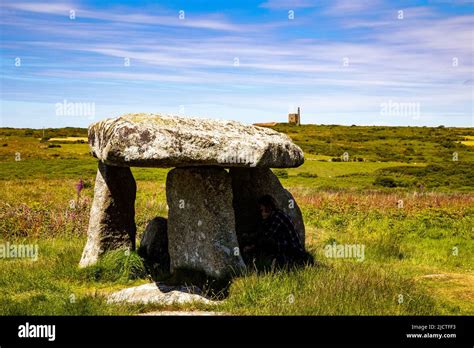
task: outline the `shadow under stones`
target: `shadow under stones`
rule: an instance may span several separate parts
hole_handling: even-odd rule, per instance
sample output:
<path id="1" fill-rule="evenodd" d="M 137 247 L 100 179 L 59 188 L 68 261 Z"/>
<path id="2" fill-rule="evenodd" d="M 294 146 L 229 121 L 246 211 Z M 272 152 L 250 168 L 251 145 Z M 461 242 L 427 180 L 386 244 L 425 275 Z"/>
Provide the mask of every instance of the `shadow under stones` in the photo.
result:
<path id="1" fill-rule="evenodd" d="M 276 258 L 272 258 L 264 255 L 251 258 L 244 258 L 248 269 L 252 270 L 258 274 L 263 274 L 270 273 L 278 271 L 291 272 L 301 268 L 310 267 L 317 267 L 321 265 L 313 259 L 315 258 L 308 252 L 305 252 L 304 259 L 298 262 L 278 262 Z"/>
<path id="2" fill-rule="evenodd" d="M 196 270 L 187 269 L 181 268 L 182 269 L 177 269 L 165 280 L 167 284 L 176 285 L 183 285 L 186 287 L 198 287 L 201 291 L 201 295 L 216 300 L 223 300 L 228 296 L 232 278 L 231 276 L 217 279 L 209 276 L 204 272 Z"/>
<path id="3" fill-rule="evenodd" d="M 143 260 L 146 269 L 154 281 L 160 281 L 170 276 L 170 258 L 168 250 L 167 219 L 162 217 L 156 217 L 149 221 L 142 236 L 139 247 L 137 251 L 139 255 Z"/>
<path id="4" fill-rule="evenodd" d="M 209 276 L 205 272 L 193 269 L 178 268 L 171 275 L 170 268 L 170 257 L 168 249 L 167 219 L 163 217 L 154 217 L 147 225 L 141 239 L 140 245 L 137 251 L 139 255 L 143 260 L 147 272 L 160 289 L 164 292 L 168 289 L 174 289 L 178 286 L 189 289 L 194 289 L 201 295 L 216 300 L 221 300 L 227 297 L 230 286 L 234 277 L 231 272 L 225 277 L 217 279 Z M 278 260 L 260 250 L 255 250 L 252 254 L 242 253 L 243 259 L 247 267 L 247 273 L 251 273 L 255 272 L 259 274 L 277 271 L 293 271 L 298 268 L 302 268 L 315 265 L 314 258 L 310 253 L 306 252 L 306 256 L 297 262 L 285 262 L 285 260 Z M 252 234 L 238 234 L 238 239 L 239 247 L 255 243 L 261 231 L 257 228 Z M 252 212 L 253 218 L 258 219 L 258 211 Z"/>
<path id="5" fill-rule="evenodd" d="M 315 260 L 312 254 L 305 250 L 303 255 L 299 255 L 292 259 L 286 258 L 280 255 L 274 250 L 265 250 L 259 247 L 260 236 L 264 234 L 262 226 L 262 219 L 256 202 L 249 203 L 246 209 L 242 216 L 236 217 L 237 223 L 236 222 L 237 237 L 242 257 L 249 271 L 254 271 L 258 274 L 281 270 L 287 271 L 309 266 L 315 266 Z M 246 251 L 245 246 L 253 246 L 252 251 Z"/>
<path id="6" fill-rule="evenodd" d="M 220 279 L 212 278 L 201 271 L 188 269 L 177 269 L 171 275 L 170 268 L 170 258 L 168 246 L 167 223 L 167 219 L 162 217 L 154 217 L 147 225 L 141 239 L 140 245 L 138 249 L 138 254 L 143 260 L 147 272 L 155 283 L 160 287 L 166 288 L 165 283 L 173 287 L 180 286 L 193 289 L 199 288 L 199 293 L 214 299 L 222 299 L 227 297 L 232 278 L 231 276 Z"/>

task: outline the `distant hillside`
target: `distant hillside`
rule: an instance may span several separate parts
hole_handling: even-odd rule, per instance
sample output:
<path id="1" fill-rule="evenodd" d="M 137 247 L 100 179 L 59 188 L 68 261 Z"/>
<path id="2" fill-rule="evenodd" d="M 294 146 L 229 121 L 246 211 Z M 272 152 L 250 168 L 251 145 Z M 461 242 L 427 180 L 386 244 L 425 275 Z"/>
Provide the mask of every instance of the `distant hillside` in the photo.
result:
<path id="1" fill-rule="evenodd" d="M 460 143 L 470 139 L 474 134 L 474 128 L 414 127 L 355 126 L 319 125 L 306 125 L 296 126 L 285 123 L 279 123 L 271 128 L 289 135 L 306 153 L 329 156 L 338 159 L 347 151 L 350 160 L 369 161 L 395 161 L 411 163 L 428 162 L 451 162 L 453 158 L 453 153 L 457 153 L 459 162 L 474 162 L 474 146 L 468 146 L 470 142 Z"/>
<path id="2" fill-rule="evenodd" d="M 306 163 L 298 168 L 274 171 L 280 178 L 299 185 L 306 182 L 312 187 L 339 188 L 345 187 L 367 189 L 384 187 L 388 189 L 397 188 L 415 189 L 422 188 L 445 190 L 471 191 L 474 187 L 474 172 L 472 168 L 474 163 L 473 128 L 454 128 L 337 126 L 309 125 L 296 126 L 280 123 L 271 128 L 288 134 L 305 152 Z M 43 130 L 27 129 L 0 128 L 0 162 L 2 162 L 2 179 L 15 178 L 49 177 L 53 178 L 87 176 L 94 177 L 96 170 L 96 161 L 91 157 L 87 141 L 87 128 L 71 128 L 45 129 L 43 139 Z M 138 178 L 164 178 L 167 172 L 159 170 L 137 169 L 133 173 Z M 15 157 L 18 152 L 21 156 L 21 161 L 16 162 Z"/>
<path id="3" fill-rule="evenodd" d="M 67 127 L 62 128 L 49 128 L 41 129 L 19 128 L 0 128 L 0 136 L 29 136 L 37 138 L 43 138 L 66 137 L 87 137 L 87 128 Z"/>
<path id="4" fill-rule="evenodd" d="M 270 122 L 258 124 L 287 134 L 308 154 L 328 156 L 336 161 L 341 159 L 342 154 L 347 152 L 350 161 L 379 161 L 384 162 L 393 161 L 411 163 L 449 162 L 453 160 L 453 153 L 457 153 L 459 162 L 474 162 L 474 148 L 472 140 L 474 135 L 474 128 L 414 127 L 355 126 L 319 125 L 306 125 L 296 126 L 283 123 Z M 44 133 L 44 139 L 63 137 L 87 137 L 87 128 L 61 128 L 33 129 L 0 128 L 0 136 L 14 136 L 42 138 Z"/>

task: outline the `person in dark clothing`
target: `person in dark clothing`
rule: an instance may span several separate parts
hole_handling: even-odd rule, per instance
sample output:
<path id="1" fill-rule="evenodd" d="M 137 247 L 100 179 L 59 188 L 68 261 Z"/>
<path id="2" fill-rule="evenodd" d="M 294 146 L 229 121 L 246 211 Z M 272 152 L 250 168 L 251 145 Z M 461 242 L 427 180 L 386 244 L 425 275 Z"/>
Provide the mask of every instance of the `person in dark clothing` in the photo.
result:
<path id="1" fill-rule="evenodd" d="M 269 195 L 264 195 L 258 201 L 258 205 L 262 219 L 254 244 L 244 248 L 244 253 L 249 252 L 256 258 L 273 261 L 279 266 L 288 265 L 301 264 L 310 261 L 310 256 L 305 252 L 303 244 L 290 217 L 284 212 L 278 208 L 273 197 Z"/>

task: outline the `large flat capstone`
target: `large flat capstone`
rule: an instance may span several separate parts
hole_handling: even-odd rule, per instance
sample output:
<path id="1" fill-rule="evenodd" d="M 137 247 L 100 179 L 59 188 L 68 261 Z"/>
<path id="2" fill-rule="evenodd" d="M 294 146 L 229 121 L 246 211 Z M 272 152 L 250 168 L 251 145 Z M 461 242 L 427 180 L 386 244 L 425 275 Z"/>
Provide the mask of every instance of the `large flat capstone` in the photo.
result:
<path id="1" fill-rule="evenodd" d="M 286 135 L 267 128 L 243 124 L 235 121 L 230 121 L 146 114 L 131 114 L 116 118 L 106 119 L 93 124 L 89 127 L 88 134 L 91 151 L 94 156 L 108 165 L 123 166 L 165 167 L 204 166 L 239 167 L 264 167 L 279 168 L 300 166 L 304 161 L 303 151 Z"/>

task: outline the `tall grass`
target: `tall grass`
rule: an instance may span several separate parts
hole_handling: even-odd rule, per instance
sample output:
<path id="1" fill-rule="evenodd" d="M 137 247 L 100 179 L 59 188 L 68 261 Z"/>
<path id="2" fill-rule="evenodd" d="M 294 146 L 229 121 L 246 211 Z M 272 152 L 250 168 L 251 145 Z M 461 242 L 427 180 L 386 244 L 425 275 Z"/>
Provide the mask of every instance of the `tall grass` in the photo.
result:
<path id="1" fill-rule="evenodd" d="M 143 278 L 147 278 L 147 273 L 144 264 L 142 260 L 135 251 L 123 250 L 115 250 L 107 253 L 101 258 L 97 264 L 86 268 L 82 271 L 85 275 L 85 279 L 106 282 L 126 281 Z"/>
<path id="2" fill-rule="evenodd" d="M 244 315 L 430 315 L 438 313 L 436 301 L 417 287 L 412 281 L 400 277 L 397 273 L 369 263 L 363 264 L 348 262 L 339 262 L 313 267 L 307 267 L 303 269 L 286 271 L 275 271 L 264 274 L 253 274 L 235 281 L 232 285 L 229 299 L 221 306 L 221 310 Z"/>

